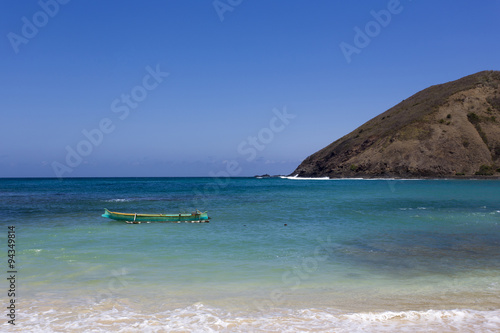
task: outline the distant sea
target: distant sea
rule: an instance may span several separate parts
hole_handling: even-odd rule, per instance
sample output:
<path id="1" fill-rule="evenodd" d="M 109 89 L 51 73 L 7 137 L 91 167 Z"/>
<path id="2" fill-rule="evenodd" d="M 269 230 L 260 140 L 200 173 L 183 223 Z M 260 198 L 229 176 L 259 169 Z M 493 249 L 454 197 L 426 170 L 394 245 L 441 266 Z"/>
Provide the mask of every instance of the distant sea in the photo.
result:
<path id="1" fill-rule="evenodd" d="M 0 198 L 3 281 L 0 285 L 3 303 L 1 331 L 22 332 L 500 332 L 500 180 L 333 180 L 228 178 L 86 178 L 77 179 L 0 179 Z M 104 207 L 113 211 L 137 213 L 180 213 L 197 209 L 209 212 L 210 223 L 153 223 L 129 224 L 103 218 Z M 16 312 L 15 326 L 8 323 L 8 240 L 8 226 L 15 226 Z"/>

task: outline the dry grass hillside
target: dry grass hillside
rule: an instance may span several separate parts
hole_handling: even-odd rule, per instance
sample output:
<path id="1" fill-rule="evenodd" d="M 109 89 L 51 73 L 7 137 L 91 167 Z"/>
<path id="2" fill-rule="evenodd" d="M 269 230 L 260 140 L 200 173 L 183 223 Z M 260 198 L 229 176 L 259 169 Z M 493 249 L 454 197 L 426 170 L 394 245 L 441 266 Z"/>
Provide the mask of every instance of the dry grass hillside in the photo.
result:
<path id="1" fill-rule="evenodd" d="M 355 130 L 305 159 L 292 174 L 304 177 L 317 177 L 321 176 L 338 177 L 449 177 L 500 176 L 500 71 L 484 71 L 448 83 L 432 86 L 419 92 L 364 124 Z"/>

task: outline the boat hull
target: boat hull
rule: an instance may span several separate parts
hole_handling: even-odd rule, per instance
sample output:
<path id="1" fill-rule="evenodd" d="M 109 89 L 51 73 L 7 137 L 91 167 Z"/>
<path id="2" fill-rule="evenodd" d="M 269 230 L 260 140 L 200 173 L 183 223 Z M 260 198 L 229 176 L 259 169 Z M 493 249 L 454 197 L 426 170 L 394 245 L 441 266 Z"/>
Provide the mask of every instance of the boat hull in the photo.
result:
<path id="1" fill-rule="evenodd" d="M 105 208 L 105 213 L 101 216 L 107 218 L 119 221 L 123 221 L 135 223 L 144 222 L 180 222 L 205 223 L 209 222 L 209 218 L 207 212 L 198 212 L 190 214 L 148 214 L 126 213 L 112 212 Z"/>

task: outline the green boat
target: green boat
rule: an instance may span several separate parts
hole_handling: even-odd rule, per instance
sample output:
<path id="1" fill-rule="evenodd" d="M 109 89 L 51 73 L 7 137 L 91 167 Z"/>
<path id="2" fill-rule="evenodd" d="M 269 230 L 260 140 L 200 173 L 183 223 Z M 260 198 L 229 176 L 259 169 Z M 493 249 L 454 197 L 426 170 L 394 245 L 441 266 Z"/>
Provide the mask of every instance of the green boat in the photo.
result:
<path id="1" fill-rule="evenodd" d="M 155 222 L 176 222 L 205 223 L 209 222 L 210 218 L 208 216 L 207 212 L 201 212 L 197 210 L 190 214 L 149 214 L 127 213 L 112 212 L 105 208 L 105 213 L 101 216 L 115 220 L 121 221 L 125 221 L 128 223 Z"/>

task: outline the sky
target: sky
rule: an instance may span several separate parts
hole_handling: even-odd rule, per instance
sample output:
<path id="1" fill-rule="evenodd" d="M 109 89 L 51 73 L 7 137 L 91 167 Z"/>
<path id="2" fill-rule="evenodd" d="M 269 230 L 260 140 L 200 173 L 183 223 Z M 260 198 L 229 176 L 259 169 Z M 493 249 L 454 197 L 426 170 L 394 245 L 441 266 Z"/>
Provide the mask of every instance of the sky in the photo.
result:
<path id="1" fill-rule="evenodd" d="M 259 174 L 290 174 L 305 158 L 415 93 L 432 85 L 448 82 L 484 70 L 500 70 L 500 1 L 431 0 L 313 1 L 232 0 L 198 1 L 174 0 L 150 1 L 2 0 L 0 7 L 0 177 L 106 177 L 251 176 Z"/>

